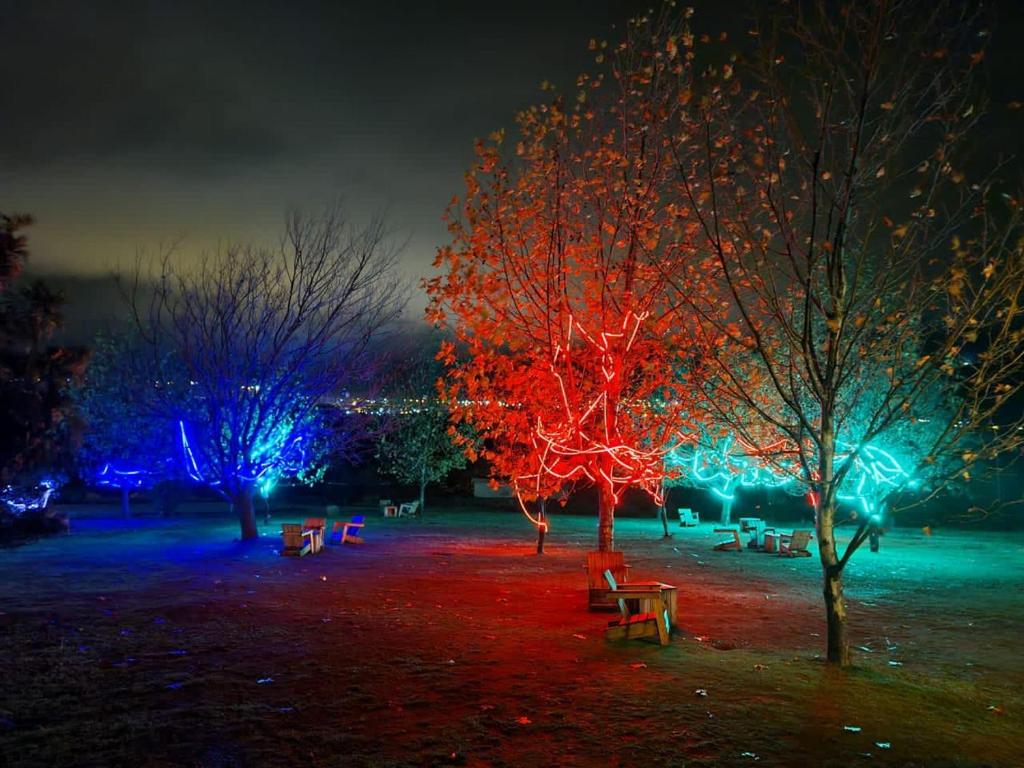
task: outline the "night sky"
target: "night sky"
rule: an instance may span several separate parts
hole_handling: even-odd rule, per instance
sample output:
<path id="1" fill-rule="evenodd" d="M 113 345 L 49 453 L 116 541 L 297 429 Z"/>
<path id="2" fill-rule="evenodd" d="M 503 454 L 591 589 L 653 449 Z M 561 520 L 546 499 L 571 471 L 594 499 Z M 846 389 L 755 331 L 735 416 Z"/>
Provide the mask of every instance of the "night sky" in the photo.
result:
<path id="1" fill-rule="evenodd" d="M 542 79 L 567 84 L 592 63 L 585 46 L 590 37 L 615 39 L 612 26 L 650 4 L 615 0 L 484 2 L 237 2 L 62 2 L 0 0 L 0 71 L 5 72 L 3 117 L 0 121 L 0 210 L 31 212 L 38 220 L 31 232 L 31 273 L 46 275 L 66 289 L 77 334 L 90 335 L 100 315 L 112 305 L 96 280 L 133 261 L 136 250 L 179 240 L 178 258 L 191 259 L 228 241 L 267 242 L 277 237 L 284 212 L 292 207 L 315 211 L 342 199 L 358 220 L 386 207 L 391 228 L 409 241 L 403 260 L 410 278 L 423 276 L 446 234 L 440 218 L 472 158 L 473 139 L 512 123 L 514 111 L 539 99 Z M 1021 98 L 1020 1 L 1006 2 L 1003 27 L 994 38 L 992 95 L 997 104 Z M 744 2 L 697 3 L 699 27 L 740 29 Z M 1000 129 L 1010 152 L 1024 149 L 1018 128 Z M 416 315 L 424 303 L 420 297 L 409 310 Z"/>

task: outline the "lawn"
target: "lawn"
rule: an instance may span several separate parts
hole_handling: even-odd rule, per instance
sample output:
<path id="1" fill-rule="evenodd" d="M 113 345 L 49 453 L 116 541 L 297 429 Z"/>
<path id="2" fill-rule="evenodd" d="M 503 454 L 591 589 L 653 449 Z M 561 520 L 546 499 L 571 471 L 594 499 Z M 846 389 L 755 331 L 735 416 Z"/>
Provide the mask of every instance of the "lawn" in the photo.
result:
<path id="1" fill-rule="evenodd" d="M 678 530 L 665 541 L 655 520 L 618 520 L 615 539 L 637 579 L 656 578 L 679 586 L 679 626 L 668 648 L 646 643 L 608 644 L 601 631 L 609 615 L 587 612 L 583 558 L 595 540 L 595 519 L 555 516 L 544 557 L 533 554 L 533 529 L 519 515 L 467 510 L 431 514 L 419 520 L 369 518 L 363 546 L 330 547 L 318 557 L 280 558 L 276 524 L 305 517 L 304 509 L 277 517 L 258 542 L 242 546 L 228 517 L 100 519 L 71 510 L 73 534 L 0 551 L 0 765 L 7 766 L 592 766 L 823 765 L 1024 766 L 1024 632 L 1024 534 L 902 530 L 884 536 L 880 553 L 859 552 L 847 572 L 856 667 L 840 672 L 821 663 L 824 633 L 817 558 L 786 559 L 754 552 L 714 553 L 712 526 Z"/>

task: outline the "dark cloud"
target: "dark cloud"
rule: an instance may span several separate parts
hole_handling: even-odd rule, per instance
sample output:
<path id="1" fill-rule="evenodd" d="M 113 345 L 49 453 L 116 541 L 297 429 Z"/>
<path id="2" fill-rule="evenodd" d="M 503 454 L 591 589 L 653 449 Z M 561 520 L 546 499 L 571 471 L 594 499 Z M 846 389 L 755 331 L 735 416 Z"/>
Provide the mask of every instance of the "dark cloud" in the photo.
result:
<path id="1" fill-rule="evenodd" d="M 27 210 L 38 218 L 31 234 L 33 270 L 61 275 L 76 318 L 95 323 L 91 307 L 108 299 L 87 279 L 132 261 L 137 248 L 180 239 L 179 257 L 192 260 L 229 241 L 264 242 L 276 236 L 286 208 L 320 209 L 342 198 L 357 220 L 385 207 L 396 234 L 410 241 L 402 263 L 411 282 L 427 273 L 436 248 L 448 237 L 440 218 L 471 160 L 473 138 L 512 124 L 515 111 L 538 99 L 541 79 L 567 84 L 592 63 L 585 46 L 590 37 L 615 39 L 612 27 L 653 3 L 630 0 L 405 1 L 345 2 L 339 0 L 0 0 L 0 70 L 5 77 L 0 129 L 0 210 Z M 1017 74 L 1022 67 L 1020 3 L 1005 2 L 989 62 L 996 108 L 1024 97 Z M 742 34 L 744 1 L 696 2 L 698 27 Z M 1023 150 L 1020 122 L 994 121 L 988 145 L 1008 153 Z"/>
<path id="2" fill-rule="evenodd" d="M 0 161 L 9 168 L 37 170 L 51 163 L 127 163 L 191 173 L 216 173 L 219 169 L 301 158 L 332 148 L 367 146 L 446 153 L 465 144 L 465 123 L 506 122 L 514 108 L 532 95 L 543 72 L 555 79 L 571 65 L 583 65 L 586 35 L 604 33 L 614 18 L 627 14 L 629 2 L 416 3 L 268 2 L 50 2 L 34 0 L 9 4 L 4 45 L 0 47 L 0 70 L 20 73 L 8 86 L 19 119 L 0 121 Z"/>
<path id="3" fill-rule="evenodd" d="M 403 261 L 411 281 L 423 275 L 446 234 L 440 218 L 450 197 L 461 190 L 463 171 L 472 159 L 472 139 L 511 123 L 515 111 L 538 98 L 541 79 L 568 82 L 591 61 L 585 45 L 590 36 L 603 36 L 642 4 L 629 0 L 493 3 L 465 2 L 372 2 L 233 0 L 204 1 L 0 0 L 0 71 L 7 73 L 0 131 L 0 209 L 32 211 L 38 222 L 32 233 L 32 264 L 40 272 L 94 275 L 131 261 L 137 248 L 180 239 L 179 258 L 190 259 L 229 241 L 261 242 L 277 236 L 283 212 L 291 206 L 317 210 L 342 198 L 357 219 L 386 207 L 392 227 L 410 243 Z"/>

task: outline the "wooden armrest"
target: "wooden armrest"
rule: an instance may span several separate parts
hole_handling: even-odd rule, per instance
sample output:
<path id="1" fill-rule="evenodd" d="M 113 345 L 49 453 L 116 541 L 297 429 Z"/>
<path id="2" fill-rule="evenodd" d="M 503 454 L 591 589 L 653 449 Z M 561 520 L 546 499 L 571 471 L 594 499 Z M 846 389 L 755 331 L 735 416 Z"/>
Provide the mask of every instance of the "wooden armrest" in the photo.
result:
<path id="1" fill-rule="evenodd" d="M 619 589 L 643 589 L 658 590 L 672 586 L 661 582 L 653 581 L 647 582 L 626 582 L 619 585 Z"/>
<path id="2" fill-rule="evenodd" d="M 616 599 L 633 600 L 642 600 L 655 598 L 659 598 L 663 595 L 663 591 L 659 589 L 643 589 L 633 590 L 620 588 L 609 593 L 609 597 Z"/>

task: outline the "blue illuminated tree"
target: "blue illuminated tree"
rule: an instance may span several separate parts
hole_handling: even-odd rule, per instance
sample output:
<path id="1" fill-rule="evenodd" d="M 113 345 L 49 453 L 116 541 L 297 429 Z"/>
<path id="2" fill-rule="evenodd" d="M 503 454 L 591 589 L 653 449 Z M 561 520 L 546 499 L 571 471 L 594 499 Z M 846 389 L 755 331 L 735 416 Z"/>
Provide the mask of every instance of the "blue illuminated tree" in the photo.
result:
<path id="1" fill-rule="evenodd" d="M 164 412 L 174 418 L 186 470 L 193 479 L 216 489 L 231 502 L 239 518 L 242 540 L 258 536 L 252 502 L 261 484 L 284 477 L 300 476 L 320 460 L 328 446 L 324 436 L 322 407 L 335 395 L 372 377 L 376 341 L 403 309 L 407 292 L 396 272 L 398 249 L 391 244 L 381 218 L 361 228 L 352 225 L 337 211 L 314 220 L 291 214 L 279 246 L 272 249 L 236 245 L 206 257 L 196 269 L 181 266 L 165 254 L 148 277 L 139 266 L 128 292 L 142 336 L 152 346 L 168 349 L 180 362 L 189 386 L 188 403 L 184 405 L 172 396 L 163 398 Z M 142 293 L 147 278 L 155 285 L 151 296 Z"/>
<path id="2" fill-rule="evenodd" d="M 82 438 L 77 455 L 79 469 L 94 484 L 120 489 L 122 514 L 130 516 L 130 495 L 132 491 L 151 487 L 161 481 L 184 475 L 176 421 L 162 406 L 173 389 L 173 397 L 183 409 L 189 396 L 187 378 L 174 369 L 169 356 L 146 348 L 134 333 L 102 333 L 96 337 L 84 377 L 72 390 L 72 396 L 83 426 Z"/>

